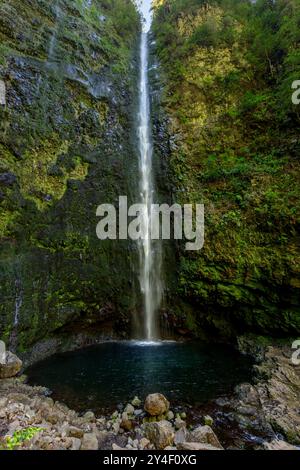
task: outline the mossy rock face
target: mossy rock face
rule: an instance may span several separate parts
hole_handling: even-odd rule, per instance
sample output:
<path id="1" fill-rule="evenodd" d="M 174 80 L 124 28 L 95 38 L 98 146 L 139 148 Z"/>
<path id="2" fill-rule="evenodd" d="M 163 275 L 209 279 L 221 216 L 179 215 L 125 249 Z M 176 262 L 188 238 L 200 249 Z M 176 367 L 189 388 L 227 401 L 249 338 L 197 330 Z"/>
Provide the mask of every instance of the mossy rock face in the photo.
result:
<path id="1" fill-rule="evenodd" d="M 262 30 L 269 26 L 258 18 L 274 14 L 282 35 L 288 18 L 291 23 L 297 11 L 284 10 L 284 3 L 279 2 L 273 12 L 269 12 L 267 3 L 255 5 L 248 2 L 221 1 L 181 1 L 172 2 L 156 1 L 153 31 L 156 41 L 153 52 L 158 57 L 161 67 L 161 100 L 167 119 L 168 136 L 164 135 L 165 155 L 168 161 L 173 203 L 205 203 L 205 244 L 201 252 L 186 252 L 183 245 L 177 245 L 176 274 L 169 286 L 168 311 L 175 316 L 174 323 L 190 330 L 199 337 L 202 330 L 228 338 L 247 332 L 278 336 L 297 334 L 300 328 L 299 281 L 300 266 L 299 247 L 300 208 L 299 203 L 299 135 L 299 115 L 289 99 L 285 102 L 280 94 L 284 86 L 289 87 L 287 77 L 291 70 L 289 65 L 293 58 L 294 69 L 300 73 L 300 57 L 292 38 L 280 57 L 271 58 L 279 63 L 271 71 L 267 58 L 255 50 L 260 38 L 268 36 L 270 40 L 275 32 Z M 163 137 L 157 136 L 157 146 Z"/>
<path id="2" fill-rule="evenodd" d="M 111 328 L 124 333 L 129 332 L 131 315 L 135 307 L 134 286 L 137 282 L 131 268 L 135 260 L 135 248 L 126 242 L 99 241 L 96 236 L 96 207 L 103 203 L 117 204 L 119 195 L 135 196 L 137 163 L 132 117 L 136 98 L 137 68 L 136 54 L 139 31 L 139 18 L 130 0 L 97 0 L 92 2 L 67 0 L 53 2 L 26 0 L 22 3 L 12 0 L 1 7 L 0 32 L 0 78 L 6 85 L 6 106 L 0 106 L 0 274 L 1 282 L 0 299 L 0 337 L 20 351 L 24 351 L 37 341 L 72 327 L 83 329 L 98 327 L 104 322 L 111 324 Z"/>

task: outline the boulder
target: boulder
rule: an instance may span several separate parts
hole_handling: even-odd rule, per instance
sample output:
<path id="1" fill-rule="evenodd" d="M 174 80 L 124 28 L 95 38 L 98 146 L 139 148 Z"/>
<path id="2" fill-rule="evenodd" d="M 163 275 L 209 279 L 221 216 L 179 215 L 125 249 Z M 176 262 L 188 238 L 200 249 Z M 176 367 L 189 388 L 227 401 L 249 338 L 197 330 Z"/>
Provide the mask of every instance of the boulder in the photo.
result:
<path id="1" fill-rule="evenodd" d="M 144 407 L 145 411 L 152 416 L 158 416 L 168 412 L 170 405 L 168 401 L 165 396 L 159 393 L 154 393 L 156 394 L 151 394 L 147 396 Z"/>
<path id="2" fill-rule="evenodd" d="M 22 366 L 22 362 L 16 355 L 9 351 L 7 351 L 5 357 L 5 362 L 3 361 L 5 363 L 0 363 L 0 379 L 4 379 L 13 377 L 17 375 L 20 371 Z"/>
<path id="3" fill-rule="evenodd" d="M 280 450 L 278 451 L 287 450 L 287 451 L 294 450 L 299 450 L 297 447 L 287 443 L 287 442 L 280 440 L 274 440 L 270 442 L 265 442 L 263 445 L 264 450 Z"/>
<path id="4" fill-rule="evenodd" d="M 189 433 L 187 441 L 190 442 L 205 444 L 208 444 L 214 447 L 221 449 L 223 449 L 223 448 L 214 432 L 213 431 L 210 426 L 204 425 L 206 426 L 200 426 L 196 428 L 191 432 Z"/>
<path id="5" fill-rule="evenodd" d="M 145 434 L 152 444 L 154 444 L 155 448 L 160 449 L 164 449 L 164 448 L 173 444 L 175 435 L 172 425 L 166 420 L 163 420 L 158 422 L 148 423 L 145 426 Z"/>
<path id="6" fill-rule="evenodd" d="M 98 444 L 98 440 L 96 434 L 92 433 L 85 433 L 82 439 L 81 450 L 98 450 L 99 445 Z"/>

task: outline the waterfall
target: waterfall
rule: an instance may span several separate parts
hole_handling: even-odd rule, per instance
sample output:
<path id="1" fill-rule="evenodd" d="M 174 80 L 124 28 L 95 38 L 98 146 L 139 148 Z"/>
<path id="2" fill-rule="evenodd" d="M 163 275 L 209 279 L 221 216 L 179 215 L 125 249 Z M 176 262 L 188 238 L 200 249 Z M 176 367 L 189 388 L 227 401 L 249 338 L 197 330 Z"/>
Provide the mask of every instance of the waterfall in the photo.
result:
<path id="1" fill-rule="evenodd" d="M 143 335 L 148 340 L 157 339 L 159 335 L 156 316 L 161 300 L 162 293 L 161 270 L 161 260 L 159 244 L 151 240 L 151 205 L 153 204 L 154 186 L 152 164 L 153 149 L 151 139 L 150 105 L 148 77 L 148 32 L 151 22 L 151 17 L 148 8 L 148 19 L 146 16 L 146 21 L 141 34 L 140 55 L 139 109 L 138 120 L 139 158 L 140 185 L 139 186 L 141 202 L 145 208 L 142 214 L 143 239 L 139 240 L 139 275 L 141 290 L 143 296 L 144 312 L 144 328 Z M 141 8 L 149 7 L 149 2 L 145 1 Z"/>

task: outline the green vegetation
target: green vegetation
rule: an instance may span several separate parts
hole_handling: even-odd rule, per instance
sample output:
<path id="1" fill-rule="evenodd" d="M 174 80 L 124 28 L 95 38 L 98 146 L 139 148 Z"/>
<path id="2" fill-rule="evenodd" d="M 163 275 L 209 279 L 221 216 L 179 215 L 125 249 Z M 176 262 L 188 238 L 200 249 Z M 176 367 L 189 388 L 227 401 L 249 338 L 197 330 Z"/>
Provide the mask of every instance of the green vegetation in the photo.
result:
<path id="1" fill-rule="evenodd" d="M 24 429 L 14 432 L 12 436 L 10 436 L 6 437 L 5 441 L 2 445 L 0 442 L 0 450 L 6 450 L 10 451 L 14 450 L 24 443 L 26 441 L 28 441 L 32 439 L 35 435 L 43 430 L 42 428 L 35 427 L 32 427 Z"/>
<path id="2" fill-rule="evenodd" d="M 246 0 L 169 0 L 156 2 L 154 33 L 156 37 L 156 51 L 162 67 L 164 87 L 163 106 L 171 118 L 169 133 L 176 136 L 176 145 L 170 156 L 170 164 L 176 189 L 175 198 L 178 202 L 204 202 L 206 206 L 206 239 L 204 249 L 199 253 L 186 253 L 181 248 L 176 293 L 192 305 L 198 327 L 205 326 L 228 336 L 249 330 L 268 334 L 283 335 L 300 330 L 299 295 L 300 276 L 299 241 L 299 159 L 300 143 L 298 130 L 300 122 L 299 108 L 291 103 L 292 82 L 300 77 L 300 5 L 298 0 L 259 0 L 254 4 Z"/>

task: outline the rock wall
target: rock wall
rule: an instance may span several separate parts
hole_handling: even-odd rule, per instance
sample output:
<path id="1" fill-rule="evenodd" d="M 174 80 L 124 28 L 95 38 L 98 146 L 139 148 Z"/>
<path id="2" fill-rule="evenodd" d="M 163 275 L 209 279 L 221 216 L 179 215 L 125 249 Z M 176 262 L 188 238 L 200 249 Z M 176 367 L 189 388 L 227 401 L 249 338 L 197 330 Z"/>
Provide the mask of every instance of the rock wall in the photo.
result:
<path id="1" fill-rule="evenodd" d="M 0 108 L 0 337 L 14 349 L 23 352 L 36 342 L 64 331 L 73 333 L 78 330 L 109 331 L 115 330 L 124 335 L 130 330 L 130 318 L 135 306 L 135 280 L 131 264 L 135 257 L 134 249 L 128 242 L 99 241 L 96 237 L 96 207 L 103 203 L 117 204 L 119 195 L 133 196 L 136 185 L 137 165 L 133 117 L 136 99 L 137 49 L 139 18 L 130 0 L 59 0 L 51 2 L 39 0 L 0 2 L 0 77 L 2 100 Z"/>
<path id="2" fill-rule="evenodd" d="M 297 46 L 297 22 L 300 16 L 296 1 L 254 2 L 244 1 L 156 0 L 153 32 L 156 42 L 154 50 L 159 61 L 162 86 L 162 106 L 168 118 L 168 137 L 165 137 L 165 157 L 168 161 L 173 201 L 180 203 L 205 203 L 205 246 L 200 252 L 185 252 L 184 247 L 178 244 L 175 282 L 169 284 L 169 315 L 174 324 L 200 335 L 203 329 L 211 334 L 229 338 L 248 331 L 267 335 L 284 336 L 298 332 L 300 327 L 299 290 L 299 159 L 299 113 L 291 101 L 291 84 L 300 74 L 300 58 Z"/>

